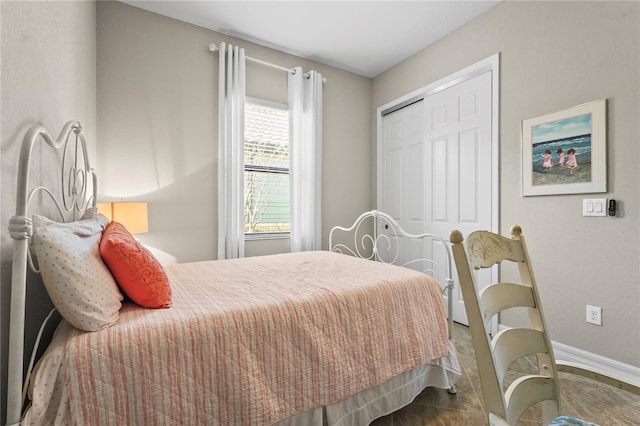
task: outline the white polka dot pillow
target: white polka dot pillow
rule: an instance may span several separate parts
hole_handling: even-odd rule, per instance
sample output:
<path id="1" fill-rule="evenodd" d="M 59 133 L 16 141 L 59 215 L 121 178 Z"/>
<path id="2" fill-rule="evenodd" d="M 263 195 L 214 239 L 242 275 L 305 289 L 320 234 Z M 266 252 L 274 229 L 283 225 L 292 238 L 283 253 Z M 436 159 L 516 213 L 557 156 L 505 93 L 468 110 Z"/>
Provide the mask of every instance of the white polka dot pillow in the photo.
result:
<path id="1" fill-rule="evenodd" d="M 44 284 L 53 303 L 62 316 L 76 328 L 86 331 L 96 331 L 107 327 L 117 321 L 123 298 L 114 279 L 102 260 L 99 251 L 99 245 L 103 231 L 107 225 L 108 219 L 101 215 L 69 223 L 58 223 L 41 216 L 33 215 L 33 240 L 39 267 Z"/>

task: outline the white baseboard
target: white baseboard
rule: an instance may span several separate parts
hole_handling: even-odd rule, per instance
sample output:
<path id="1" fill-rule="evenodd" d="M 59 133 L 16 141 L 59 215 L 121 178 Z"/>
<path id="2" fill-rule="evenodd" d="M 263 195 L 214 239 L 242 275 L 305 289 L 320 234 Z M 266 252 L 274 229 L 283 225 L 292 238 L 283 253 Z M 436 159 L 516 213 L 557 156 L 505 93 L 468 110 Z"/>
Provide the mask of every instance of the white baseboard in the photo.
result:
<path id="1" fill-rule="evenodd" d="M 590 369 L 599 370 L 605 374 L 636 386 L 640 386 L 640 368 L 635 366 L 577 348 L 558 342 L 552 341 L 552 344 L 556 360 L 568 361 L 584 365 Z"/>
<path id="2" fill-rule="evenodd" d="M 635 366 L 593 353 L 558 342 L 552 341 L 553 350 L 556 360 L 566 361 L 584 365 L 586 368 L 597 370 L 605 374 L 636 386 L 640 386 L 640 367 Z M 499 329 L 509 328 L 500 324 Z"/>

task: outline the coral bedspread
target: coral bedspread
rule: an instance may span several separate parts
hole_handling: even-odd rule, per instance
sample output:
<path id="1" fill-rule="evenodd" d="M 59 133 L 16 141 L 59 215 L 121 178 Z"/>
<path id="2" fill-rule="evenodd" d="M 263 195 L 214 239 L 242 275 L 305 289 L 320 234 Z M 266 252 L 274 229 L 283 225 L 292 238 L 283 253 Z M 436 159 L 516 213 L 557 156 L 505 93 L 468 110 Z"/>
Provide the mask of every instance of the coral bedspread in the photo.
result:
<path id="1" fill-rule="evenodd" d="M 307 252 L 231 260 L 172 265 L 166 269 L 173 289 L 173 303 L 171 309 L 149 310 L 125 303 L 118 322 L 110 328 L 90 333 L 78 331 L 63 321 L 53 341 L 36 370 L 31 392 L 34 402 L 28 417 L 32 422 L 45 421 L 67 410 L 74 424 L 218 424 L 267 425 L 305 411 L 330 404 L 447 354 L 447 328 L 440 286 L 428 276 L 408 269 L 328 252 Z"/>

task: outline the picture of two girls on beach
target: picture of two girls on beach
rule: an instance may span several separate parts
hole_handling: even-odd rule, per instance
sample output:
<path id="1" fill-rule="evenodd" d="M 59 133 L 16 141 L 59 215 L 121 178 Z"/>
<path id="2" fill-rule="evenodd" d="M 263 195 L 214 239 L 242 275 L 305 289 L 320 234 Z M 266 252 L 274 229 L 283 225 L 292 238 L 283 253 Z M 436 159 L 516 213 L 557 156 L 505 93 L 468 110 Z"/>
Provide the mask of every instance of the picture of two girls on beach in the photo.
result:
<path id="1" fill-rule="evenodd" d="M 591 181 L 591 113 L 578 116 L 541 124 L 532 127 L 533 171 L 532 185 L 544 185 L 561 184 Z"/>

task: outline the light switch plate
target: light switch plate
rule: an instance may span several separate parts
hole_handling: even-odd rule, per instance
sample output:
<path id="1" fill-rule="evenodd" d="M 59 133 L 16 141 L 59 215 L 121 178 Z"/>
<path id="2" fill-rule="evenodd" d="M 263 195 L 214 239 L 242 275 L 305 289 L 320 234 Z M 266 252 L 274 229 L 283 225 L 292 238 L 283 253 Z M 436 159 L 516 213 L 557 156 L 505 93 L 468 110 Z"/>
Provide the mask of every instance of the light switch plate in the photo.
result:
<path id="1" fill-rule="evenodd" d="M 583 216 L 599 216 L 604 217 L 607 215 L 606 210 L 606 198 L 599 199 L 583 199 Z"/>

